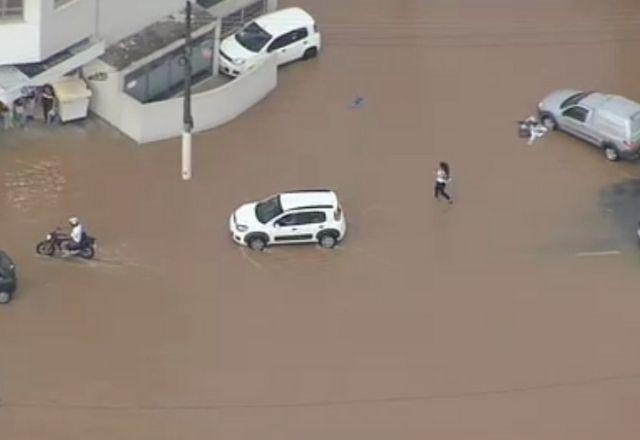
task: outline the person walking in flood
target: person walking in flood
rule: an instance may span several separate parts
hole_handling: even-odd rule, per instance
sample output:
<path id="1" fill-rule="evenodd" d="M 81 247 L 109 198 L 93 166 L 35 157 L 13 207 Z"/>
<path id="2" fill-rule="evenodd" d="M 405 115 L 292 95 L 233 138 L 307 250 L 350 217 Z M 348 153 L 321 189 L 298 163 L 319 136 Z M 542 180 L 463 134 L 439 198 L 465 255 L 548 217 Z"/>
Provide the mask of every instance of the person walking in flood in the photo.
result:
<path id="1" fill-rule="evenodd" d="M 450 196 L 446 191 L 446 187 L 451 179 L 450 168 L 447 162 L 440 162 L 439 166 L 435 173 L 436 174 L 436 178 L 434 190 L 434 196 L 437 200 L 441 196 L 445 198 L 451 205 L 453 202 Z"/>

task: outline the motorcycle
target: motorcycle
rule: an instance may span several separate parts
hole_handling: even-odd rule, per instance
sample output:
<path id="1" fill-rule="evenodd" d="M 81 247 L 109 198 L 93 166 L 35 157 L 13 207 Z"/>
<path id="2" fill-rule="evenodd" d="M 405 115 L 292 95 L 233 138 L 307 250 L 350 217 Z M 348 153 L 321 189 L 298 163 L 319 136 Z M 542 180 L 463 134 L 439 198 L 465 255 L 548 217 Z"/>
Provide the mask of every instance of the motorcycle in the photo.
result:
<path id="1" fill-rule="evenodd" d="M 76 256 L 76 255 L 88 260 L 93 258 L 95 254 L 95 238 L 85 234 L 81 243 L 80 247 L 76 250 L 69 251 L 65 244 L 71 241 L 68 235 L 62 232 L 60 228 L 56 228 L 55 230 L 47 234 L 45 239 L 37 244 L 36 248 L 36 252 L 41 255 L 52 256 L 63 251 L 68 251 L 71 255 Z"/>

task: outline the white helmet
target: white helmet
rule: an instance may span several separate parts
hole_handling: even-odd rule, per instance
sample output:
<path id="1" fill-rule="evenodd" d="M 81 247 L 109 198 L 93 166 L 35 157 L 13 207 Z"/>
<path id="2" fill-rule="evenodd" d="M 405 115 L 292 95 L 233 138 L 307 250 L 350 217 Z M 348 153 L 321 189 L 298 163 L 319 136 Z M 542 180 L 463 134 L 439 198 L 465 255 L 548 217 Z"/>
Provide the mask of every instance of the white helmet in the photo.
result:
<path id="1" fill-rule="evenodd" d="M 75 226 L 79 224 L 79 219 L 76 217 L 73 217 L 69 218 L 69 223 L 73 226 Z"/>

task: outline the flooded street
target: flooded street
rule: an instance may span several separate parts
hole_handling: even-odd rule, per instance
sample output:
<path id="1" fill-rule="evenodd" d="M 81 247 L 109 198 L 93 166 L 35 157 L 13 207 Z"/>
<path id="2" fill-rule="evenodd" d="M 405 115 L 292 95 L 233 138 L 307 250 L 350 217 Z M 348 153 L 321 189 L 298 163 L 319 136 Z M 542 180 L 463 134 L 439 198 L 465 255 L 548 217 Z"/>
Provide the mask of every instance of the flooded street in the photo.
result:
<path id="1" fill-rule="evenodd" d="M 203 439 L 461 439 L 630 440 L 640 437 L 640 292 L 640 255 L 635 230 L 640 214 L 640 163 L 608 163 L 602 152 L 564 134 L 554 132 L 530 147 L 516 135 L 516 121 L 533 113 L 537 102 L 551 90 L 568 87 L 617 93 L 640 102 L 640 4 L 634 1 L 558 0 L 280 0 L 280 6 L 300 5 L 317 17 L 325 45 L 318 59 L 281 68 L 276 91 L 245 114 L 215 131 L 194 135 L 194 180 L 180 181 L 180 139 L 137 146 L 98 119 L 48 129 L 36 124 L 24 131 L 0 132 L 0 246 L 17 262 L 20 285 L 13 302 L 0 308 L 0 440 Z M 276 247 L 259 254 L 234 245 L 227 232 L 229 214 L 242 203 L 287 189 L 333 187 L 340 196 L 350 226 L 345 242 L 332 252 L 318 247 Z M 89 262 L 36 256 L 35 244 L 71 216 L 79 216 L 98 241 L 97 259 Z M 441 159 L 452 164 L 454 206 L 432 198 L 433 171 Z"/>

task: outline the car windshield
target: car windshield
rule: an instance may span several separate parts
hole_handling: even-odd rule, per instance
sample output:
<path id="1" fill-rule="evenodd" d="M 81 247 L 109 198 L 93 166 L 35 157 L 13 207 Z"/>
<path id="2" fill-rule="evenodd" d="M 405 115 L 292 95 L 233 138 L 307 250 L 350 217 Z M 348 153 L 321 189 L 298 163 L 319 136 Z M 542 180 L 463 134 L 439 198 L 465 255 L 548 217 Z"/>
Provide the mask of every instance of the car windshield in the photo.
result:
<path id="1" fill-rule="evenodd" d="M 560 106 L 560 108 L 565 108 L 569 106 L 578 104 L 582 99 L 591 93 L 592 92 L 581 92 L 570 96 L 569 98 L 565 99 Z"/>
<path id="2" fill-rule="evenodd" d="M 252 22 L 235 35 L 237 42 L 245 48 L 253 52 L 259 52 L 271 39 L 273 37 L 256 23 Z"/>
<path id="3" fill-rule="evenodd" d="M 265 224 L 283 212 L 281 205 L 279 196 L 274 196 L 257 204 L 255 208 L 256 216 L 261 223 Z"/>

